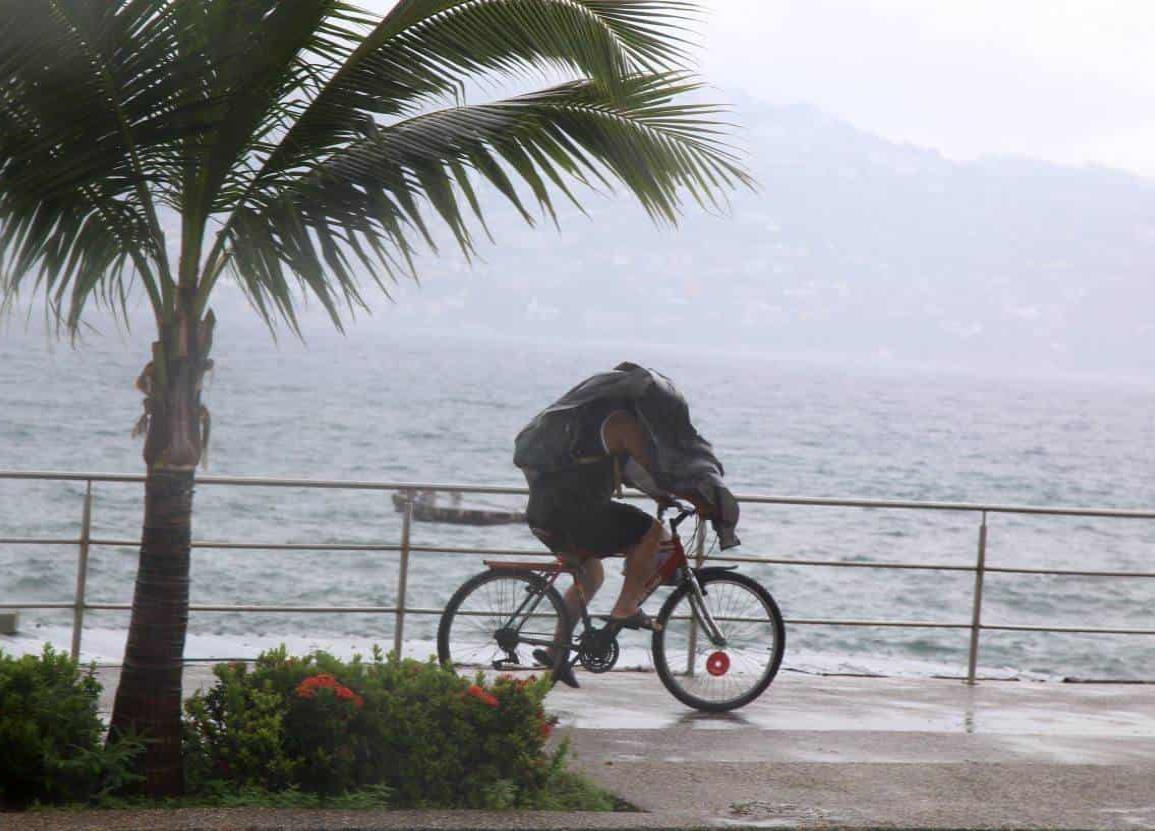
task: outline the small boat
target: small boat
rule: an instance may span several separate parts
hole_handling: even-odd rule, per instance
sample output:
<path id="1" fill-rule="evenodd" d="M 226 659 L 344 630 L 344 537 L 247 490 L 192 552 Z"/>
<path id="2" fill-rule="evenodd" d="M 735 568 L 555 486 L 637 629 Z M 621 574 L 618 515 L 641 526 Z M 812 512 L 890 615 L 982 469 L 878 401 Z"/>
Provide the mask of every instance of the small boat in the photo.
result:
<path id="1" fill-rule="evenodd" d="M 452 505 L 438 505 L 438 494 L 434 491 L 419 491 L 412 500 L 413 520 L 423 522 L 459 524 L 483 526 L 525 522 L 525 513 L 511 510 L 487 506 L 466 505 L 461 503 L 460 494 L 452 493 Z M 392 499 L 396 512 L 404 512 L 407 499 L 403 493 L 393 493 Z"/>

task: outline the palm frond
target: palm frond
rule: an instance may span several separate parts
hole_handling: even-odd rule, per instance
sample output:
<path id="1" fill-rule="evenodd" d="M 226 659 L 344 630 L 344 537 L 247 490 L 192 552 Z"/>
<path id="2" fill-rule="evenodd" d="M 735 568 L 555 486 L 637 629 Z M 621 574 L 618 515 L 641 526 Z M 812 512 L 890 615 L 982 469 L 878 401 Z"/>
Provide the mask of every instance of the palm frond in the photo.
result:
<path id="1" fill-rule="evenodd" d="M 175 6 L 180 22 L 179 48 L 188 61 L 198 63 L 198 81 L 212 128 L 186 136 L 183 157 L 188 161 L 180 190 L 181 202 L 176 207 L 185 215 L 204 219 L 219 205 L 231 203 L 224 184 L 250 163 L 264 136 L 283 130 L 297 110 L 291 100 L 314 85 L 312 62 L 342 49 L 333 35 L 348 37 L 350 33 L 335 29 L 331 21 L 346 13 L 340 0 L 188 0 Z"/>
<path id="2" fill-rule="evenodd" d="M 571 196 L 570 184 L 623 184 L 657 221 L 673 221 L 685 197 L 710 205 L 719 190 L 751 182 L 725 144 L 712 107 L 674 101 L 697 86 L 680 74 L 625 77 L 616 95 L 593 81 L 576 82 L 505 101 L 435 111 L 397 123 L 348 146 L 292 183 L 255 194 L 250 204 L 224 232 L 234 274 L 267 321 L 279 318 L 295 328 L 293 288 L 315 295 L 339 327 L 342 308 L 363 305 L 358 274 L 375 274 L 383 265 L 387 279 L 410 268 L 414 232 L 435 245 L 426 214 L 432 208 L 468 254 L 474 245 L 465 212 L 481 213 L 471 176 L 485 180 L 507 198 L 531 224 L 535 219 L 514 182 L 527 188 L 537 206 L 553 214 L 551 188 Z"/>
<path id="3" fill-rule="evenodd" d="M 55 313 L 74 329 L 89 298 L 123 305 L 134 280 L 141 281 L 160 321 L 170 321 L 178 300 L 194 291 L 199 316 L 227 265 L 268 322 L 280 318 L 295 326 L 293 306 L 299 289 L 319 299 L 336 323 L 360 303 L 365 271 L 387 292 L 390 278 L 413 273 L 413 249 L 419 239 L 433 246 L 441 224 L 468 255 L 473 251 L 475 228 L 485 228 L 479 183 L 501 192 L 528 223 L 553 214 L 558 196 L 577 202 L 574 186 L 625 187 L 658 222 L 672 221 L 686 199 L 712 205 L 723 190 L 750 182 L 727 146 L 713 109 L 684 102 L 695 85 L 680 72 L 686 58 L 681 33 L 697 7 L 688 0 L 401 0 L 379 21 L 339 0 L 0 0 L 0 289 L 6 298 L 29 283 L 45 292 Z M 581 79 L 537 93 L 485 104 L 428 110 L 449 100 L 461 104 L 463 85 L 491 75 L 522 75 L 553 66 Z M 158 211 L 180 214 L 181 264 L 174 271 Z M 221 221 L 209 255 L 202 255 L 207 227 Z"/>
<path id="4" fill-rule="evenodd" d="M 168 281 L 164 241 L 153 202 L 153 191 L 164 188 L 181 162 L 172 151 L 177 138 L 190 129 L 183 112 L 187 102 L 172 71 L 173 31 L 170 7 L 145 0 L 123 0 L 117 3 L 92 3 L 81 0 L 48 0 L 36 3 L 0 0 L 0 78 L 0 179 L 0 255 L 10 263 L 13 284 L 37 268 L 52 299 L 68 306 L 67 324 L 74 329 L 86 299 L 92 295 L 102 274 L 110 277 L 101 298 L 125 297 L 125 275 L 140 277 L 156 306 Z"/>
<path id="5" fill-rule="evenodd" d="M 676 34 L 695 9 L 695 4 L 678 0 L 401 0 L 362 41 L 308 106 L 265 163 L 258 177 L 261 185 L 310 165 L 329 151 L 362 138 L 375 117 L 411 115 L 422 102 L 459 94 L 464 82 L 490 71 L 512 75 L 549 63 L 617 90 L 620 77 L 681 67 L 686 57 Z"/>

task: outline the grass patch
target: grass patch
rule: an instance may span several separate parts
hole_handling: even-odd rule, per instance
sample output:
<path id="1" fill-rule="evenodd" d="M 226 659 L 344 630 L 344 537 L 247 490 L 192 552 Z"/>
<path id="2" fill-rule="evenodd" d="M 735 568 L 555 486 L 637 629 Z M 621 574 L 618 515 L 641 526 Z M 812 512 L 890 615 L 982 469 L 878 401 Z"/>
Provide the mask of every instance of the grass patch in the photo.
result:
<path id="1" fill-rule="evenodd" d="M 522 807 L 529 810 L 562 811 L 639 812 L 640 809 L 614 794 L 601 788 L 574 771 L 562 770 L 555 775 L 549 787 L 531 795 Z"/>

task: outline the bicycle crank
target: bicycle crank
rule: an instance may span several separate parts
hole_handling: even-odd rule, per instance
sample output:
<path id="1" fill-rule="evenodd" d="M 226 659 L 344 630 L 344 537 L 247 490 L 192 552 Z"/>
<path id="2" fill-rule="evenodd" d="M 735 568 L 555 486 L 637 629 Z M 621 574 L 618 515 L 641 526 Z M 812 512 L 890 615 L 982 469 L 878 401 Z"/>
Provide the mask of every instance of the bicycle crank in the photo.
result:
<path id="1" fill-rule="evenodd" d="M 578 660 L 584 668 L 593 673 L 598 674 L 610 671 L 616 663 L 620 655 L 620 648 L 615 636 L 608 631 L 609 626 L 598 630 L 586 630 L 582 635 L 579 641 L 578 652 Z"/>

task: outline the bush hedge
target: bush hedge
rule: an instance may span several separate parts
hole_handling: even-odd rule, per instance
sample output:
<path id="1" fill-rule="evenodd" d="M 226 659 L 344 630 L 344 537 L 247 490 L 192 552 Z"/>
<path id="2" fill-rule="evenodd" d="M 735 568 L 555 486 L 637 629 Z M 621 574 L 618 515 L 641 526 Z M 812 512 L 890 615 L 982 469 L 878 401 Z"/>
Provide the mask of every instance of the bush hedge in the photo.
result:
<path id="1" fill-rule="evenodd" d="M 546 743 L 554 723 L 541 706 L 549 681 L 457 677 L 434 663 L 386 658 L 376 649 L 370 660 L 342 661 L 323 652 L 292 658 L 283 647 L 260 655 L 255 664 L 217 664 L 215 686 L 186 700 L 184 727 L 187 797 L 170 804 L 374 808 L 407 806 L 428 807 L 532 808 L 558 810 L 619 810 L 628 806 L 564 769 L 566 744 L 547 754 Z M 103 745 L 106 729 L 98 714 L 100 686 L 88 669 L 46 645 L 41 655 L 15 658 L 0 653 L 0 811 L 61 804 L 121 807 L 139 804 L 139 798 L 121 799 L 140 778 L 131 771 L 144 742 L 129 738 L 108 747 Z"/>
<path id="2" fill-rule="evenodd" d="M 136 779 L 130 772 L 132 760 L 144 745 L 128 739 L 108 748 L 103 745 L 104 727 L 98 713 L 100 687 L 90 666 L 85 672 L 67 655 L 45 646 L 41 655 L 16 658 L 0 652 L 0 810 L 24 809 L 30 805 L 96 801 Z"/>
<path id="3" fill-rule="evenodd" d="M 548 680 L 462 679 L 435 663 L 384 657 L 376 648 L 369 661 L 357 656 L 347 663 L 323 652 L 292 658 L 283 647 L 262 654 L 252 666 L 237 662 L 215 666 L 216 685 L 186 701 L 185 746 L 187 779 L 191 792 L 237 793 L 257 789 L 272 792 L 302 792 L 334 797 L 367 788 L 387 789 L 395 806 L 504 808 L 541 803 L 541 796 L 561 775 L 562 751 L 548 756 L 544 747 L 553 724 L 541 705 L 549 686 Z"/>

